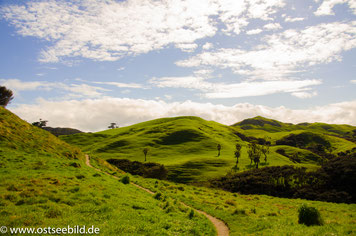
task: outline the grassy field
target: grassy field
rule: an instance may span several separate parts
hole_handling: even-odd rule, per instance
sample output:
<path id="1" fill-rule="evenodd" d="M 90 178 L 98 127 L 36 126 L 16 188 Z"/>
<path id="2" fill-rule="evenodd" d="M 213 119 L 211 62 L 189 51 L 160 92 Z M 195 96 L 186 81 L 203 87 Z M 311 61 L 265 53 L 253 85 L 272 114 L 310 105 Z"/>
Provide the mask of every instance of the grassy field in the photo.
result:
<path id="1" fill-rule="evenodd" d="M 150 179 L 134 178 L 137 183 L 150 189 L 155 192 L 160 192 L 175 199 L 179 199 L 189 205 L 206 212 L 226 222 L 230 230 L 230 235 L 298 235 L 302 236 L 309 235 L 356 235 L 356 204 L 341 204 L 295 199 L 280 198 L 263 195 L 243 195 L 236 193 L 232 193 L 220 190 L 174 183 L 165 181 L 159 181 Z M 325 224 L 322 226 L 306 226 L 302 224 L 298 224 L 298 208 L 303 204 L 317 208 L 320 212 Z"/>
<path id="2" fill-rule="evenodd" d="M 149 121 L 130 126 L 93 133 L 85 133 L 66 136 L 61 136 L 62 140 L 79 147 L 83 150 L 102 159 L 117 158 L 144 162 L 143 148 L 149 147 L 147 158 L 148 161 L 164 164 L 169 170 L 169 180 L 186 183 L 191 182 L 206 181 L 210 178 L 224 175 L 235 166 L 234 149 L 237 142 L 242 146 L 242 152 L 239 162 L 239 172 L 251 168 L 247 152 L 247 142 L 242 140 L 236 133 L 240 133 L 257 138 L 271 137 L 272 145 L 278 140 L 290 134 L 298 134 L 306 131 L 315 133 L 331 143 L 335 154 L 341 151 L 351 150 L 356 144 L 343 138 L 334 136 L 338 133 L 330 131 L 340 127 L 339 135 L 350 134 L 355 127 L 349 126 L 338 126 L 322 124 L 300 125 L 285 124 L 280 122 L 266 119 L 261 117 L 253 119 L 245 124 L 237 124 L 233 126 L 228 126 L 194 117 L 184 116 L 186 117 L 166 118 Z M 303 149 L 281 146 L 272 146 L 266 163 L 262 161 L 260 166 L 293 165 L 304 166 L 311 169 L 316 169 L 321 158 L 310 158 L 310 151 Z M 289 153 L 298 152 L 302 162 L 296 163 L 287 157 L 276 152 L 277 148 L 286 148 Z M 217 144 L 222 146 L 221 153 L 218 158 Z M 323 129 L 324 125 L 333 128 Z M 260 125 L 250 125 L 255 122 Z"/>
<path id="3" fill-rule="evenodd" d="M 63 227 L 80 225 L 93 226 L 100 228 L 101 235 L 215 235 L 215 230 L 212 224 L 202 215 L 189 216 L 190 209 L 184 207 L 169 197 L 159 200 L 129 184 L 126 185 L 108 175 L 101 174 L 85 165 L 82 152 L 78 149 L 70 146 L 47 132 L 28 124 L 6 110 L 0 107 L 1 116 L 0 129 L 1 144 L 0 149 L 0 218 L 1 226 L 14 227 Z M 113 172 L 113 167 L 103 166 Z M 104 163 L 97 160 L 96 165 L 101 165 Z"/>

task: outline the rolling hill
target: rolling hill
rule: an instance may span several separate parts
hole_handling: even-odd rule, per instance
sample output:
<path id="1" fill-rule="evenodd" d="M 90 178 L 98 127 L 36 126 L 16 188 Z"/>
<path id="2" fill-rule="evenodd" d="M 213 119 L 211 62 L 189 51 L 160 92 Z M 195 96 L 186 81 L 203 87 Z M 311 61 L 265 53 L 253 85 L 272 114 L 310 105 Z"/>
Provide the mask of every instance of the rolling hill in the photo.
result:
<path id="1" fill-rule="evenodd" d="M 126 127 L 113 129 L 95 133 L 84 133 L 65 136 L 61 136 L 62 140 L 79 147 L 83 150 L 103 159 L 128 159 L 132 161 L 144 161 L 143 148 L 149 147 L 148 161 L 163 164 L 169 169 L 168 179 L 182 183 L 205 181 L 210 178 L 224 175 L 235 165 L 234 150 L 236 143 L 242 144 L 242 153 L 239 163 L 240 171 L 252 168 L 247 153 L 247 144 L 253 140 L 260 141 L 270 136 L 272 144 L 268 157 L 267 164 L 262 161 L 261 165 L 298 165 L 313 169 L 323 161 L 324 157 L 313 149 L 318 144 L 330 143 L 330 152 L 334 154 L 352 150 L 356 145 L 352 140 L 355 127 L 344 125 L 311 124 L 295 125 L 259 117 L 248 119 L 231 126 L 227 126 L 211 121 L 207 121 L 198 117 L 183 116 L 172 118 L 164 118 L 145 122 Z M 302 135 L 306 142 L 302 145 L 292 145 L 280 141 L 291 135 Z M 218 158 L 217 144 L 221 145 L 221 154 Z"/>
<path id="2" fill-rule="evenodd" d="M 215 229 L 207 219 L 179 203 L 181 201 L 224 221 L 228 226 L 231 235 L 355 235 L 355 204 L 341 204 L 295 199 L 286 199 L 260 195 L 247 195 L 153 179 L 147 179 L 126 174 L 132 181 L 157 193 L 154 197 L 130 184 L 124 184 L 114 178 L 110 174 L 121 177 L 123 172 L 109 165 L 101 159 L 116 157 L 143 160 L 142 147 L 150 147 L 148 159 L 164 163 L 174 169 L 203 170 L 196 176 L 205 176 L 211 172 L 212 176 L 229 169 L 234 160 L 230 154 L 236 142 L 246 145 L 236 133 L 242 131 L 237 127 L 231 127 L 193 117 L 183 117 L 160 119 L 118 129 L 109 130 L 92 134 L 77 134 L 66 136 L 61 140 L 44 130 L 30 125 L 7 110 L 0 107 L 0 222 L 7 227 L 41 227 L 94 226 L 100 229 L 100 235 L 216 235 Z M 308 227 L 298 223 L 298 207 L 304 204 L 315 207 L 320 211 L 325 222 L 324 226 Z M 268 161 L 274 164 L 293 163 L 286 157 L 273 151 Z M 87 166 L 84 161 L 83 151 L 91 154 L 91 164 L 109 174 L 105 174 Z M 298 150 L 310 155 L 311 151 L 281 144 L 270 149 L 289 148 L 286 154 Z M 222 144 L 221 156 L 217 157 L 216 143 Z M 211 171 L 211 163 L 226 163 L 222 166 L 215 165 L 215 170 Z M 82 150 L 62 141 L 64 140 L 80 146 Z M 133 151 L 129 152 L 130 148 L 120 150 L 129 145 Z M 241 162 L 249 162 L 245 157 Z M 314 161 L 310 166 L 316 166 Z"/>
<path id="3" fill-rule="evenodd" d="M 204 232 L 208 235 L 214 235 L 215 231 L 211 223 L 204 216 L 189 217 L 188 209 L 173 201 L 165 199 L 170 205 L 170 209 L 166 208 L 164 202 L 156 199 L 143 191 L 131 185 L 126 185 L 110 176 L 100 173 L 85 165 L 84 156 L 81 150 L 66 143 L 44 130 L 33 126 L 24 121 L 4 108 L 0 107 L 0 218 L 1 226 L 14 227 L 58 227 L 93 226 L 99 228 L 102 235 L 137 235 L 149 232 L 153 235 L 193 235 L 197 232 Z M 102 166 L 112 173 L 120 174 L 114 167 Z"/>

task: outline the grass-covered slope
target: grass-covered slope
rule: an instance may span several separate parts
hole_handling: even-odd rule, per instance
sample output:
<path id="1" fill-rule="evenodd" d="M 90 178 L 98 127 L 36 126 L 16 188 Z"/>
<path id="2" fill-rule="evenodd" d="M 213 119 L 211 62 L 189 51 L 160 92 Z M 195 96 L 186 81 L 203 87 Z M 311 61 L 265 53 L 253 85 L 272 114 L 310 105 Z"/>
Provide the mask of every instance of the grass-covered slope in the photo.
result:
<path id="1" fill-rule="evenodd" d="M 205 181 L 211 177 L 222 176 L 235 165 L 234 150 L 236 143 L 242 144 L 242 152 L 239 161 L 240 172 L 251 168 L 247 152 L 247 145 L 251 137 L 255 139 L 270 137 L 272 144 L 267 162 L 262 161 L 261 166 L 288 165 L 302 165 L 313 169 L 324 159 L 318 154 L 312 153 L 308 148 L 325 140 L 331 144 L 330 150 L 335 154 L 341 151 L 351 150 L 356 144 L 336 135 L 331 135 L 330 130 L 323 132 L 324 129 L 307 128 L 314 125 L 298 125 L 288 124 L 260 117 L 245 120 L 233 126 L 228 126 L 196 117 L 184 116 L 183 117 L 165 118 L 149 121 L 126 127 L 108 130 L 96 133 L 86 133 L 64 136 L 60 137 L 67 142 L 76 145 L 84 150 L 103 159 L 128 159 L 132 161 L 144 161 L 143 148 L 149 147 L 147 160 L 163 164 L 169 169 L 169 179 L 180 182 Z M 295 146 L 275 146 L 276 142 L 292 134 L 297 135 L 305 132 L 311 136 L 303 147 Z M 283 155 L 276 151 L 281 148 L 285 148 L 288 154 L 298 155 L 300 161 L 297 162 L 289 156 Z M 341 133 L 351 132 L 356 127 L 348 126 L 340 126 Z M 217 144 L 221 145 L 221 153 L 218 158 Z M 241 134 L 248 138 L 244 138 Z"/>
<path id="2" fill-rule="evenodd" d="M 0 106 L 0 223 L 8 227 L 50 227 L 85 226 L 89 227 L 93 225 L 99 228 L 101 235 L 197 235 L 202 232 L 207 235 L 214 235 L 214 228 L 205 217 L 198 215 L 189 218 L 189 210 L 169 198 L 162 200 L 156 200 L 149 194 L 131 185 L 126 185 L 115 179 L 86 166 L 81 158 L 83 154 L 78 148 L 74 148 L 45 131 L 28 124 Z M 112 167 L 111 172 L 116 171 Z M 97 163 L 93 161 L 97 165 L 103 162 Z"/>
<path id="3" fill-rule="evenodd" d="M 36 127 L 22 120 L 18 117 L 6 109 L 0 107 L 0 150 L 9 149 L 14 151 L 12 152 L 27 153 L 36 154 L 53 155 L 57 157 L 79 158 L 83 157 L 79 149 L 69 145 L 56 137 L 50 133 L 42 129 Z"/>
<path id="4" fill-rule="evenodd" d="M 295 236 L 316 235 L 356 235 L 356 230 L 355 226 L 356 222 L 356 204 L 343 204 L 295 199 L 280 198 L 263 195 L 244 195 L 237 193 L 232 193 L 216 189 L 198 187 L 163 181 L 158 181 L 150 179 L 137 178 L 138 183 L 156 192 L 161 192 L 169 196 L 173 196 L 188 204 L 204 211 L 226 222 L 230 231 L 230 236 L 245 235 L 291 235 Z M 304 204 L 314 207 L 318 209 L 325 223 L 323 226 L 307 226 L 302 224 L 298 224 L 298 208 Z"/>

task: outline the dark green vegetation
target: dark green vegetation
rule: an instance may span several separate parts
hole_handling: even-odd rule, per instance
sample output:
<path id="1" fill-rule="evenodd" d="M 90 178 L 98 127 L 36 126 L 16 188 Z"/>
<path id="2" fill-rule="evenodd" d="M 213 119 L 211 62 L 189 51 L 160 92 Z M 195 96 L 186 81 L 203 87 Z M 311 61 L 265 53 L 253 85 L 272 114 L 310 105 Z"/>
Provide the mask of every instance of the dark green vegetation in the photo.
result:
<path id="1" fill-rule="evenodd" d="M 66 136 L 61 136 L 62 140 L 77 146 L 83 150 L 103 159 L 127 159 L 131 161 L 137 161 L 144 162 L 147 156 L 147 161 L 164 164 L 168 170 L 168 179 L 177 182 L 187 183 L 192 182 L 205 182 L 212 178 L 222 176 L 231 170 L 245 171 L 256 167 L 254 161 L 255 157 L 249 158 L 248 147 L 250 143 L 263 144 L 268 144 L 269 148 L 265 155 L 260 153 L 258 160 L 259 167 L 291 165 L 305 167 L 309 170 L 316 169 L 325 161 L 335 156 L 350 153 L 352 149 L 356 147 L 356 127 L 345 125 L 333 125 L 318 123 L 309 124 L 305 123 L 296 125 L 284 123 L 260 117 L 245 120 L 232 126 L 227 126 L 211 121 L 207 121 L 197 117 L 187 117 L 166 118 L 149 121 L 126 127 L 113 129 L 91 134 L 85 133 Z M 236 160 L 236 143 L 241 146 L 239 158 Z M 146 148 L 150 148 L 147 153 L 142 152 Z"/>
<path id="2" fill-rule="evenodd" d="M 13 98 L 13 92 L 9 89 L 8 89 L 4 86 L 0 86 L 0 105 L 1 107 L 5 107 L 10 103 Z"/>
<path id="3" fill-rule="evenodd" d="M 133 175 L 138 175 L 142 176 L 146 178 L 167 179 L 167 169 L 163 166 L 165 165 L 154 163 L 143 163 L 136 161 L 132 162 L 126 159 L 108 159 L 107 162 L 115 166 L 120 169 Z"/>
<path id="4" fill-rule="evenodd" d="M 82 133 L 82 131 L 76 129 L 68 128 L 63 128 L 59 127 L 55 128 L 46 126 L 47 127 L 43 127 L 43 129 L 51 133 L 56 136 L 63 135 L 69 135 L 78 133 Z"/>
<path id="5" fill-rule="evenodd" d="M 282 166 L 267 167 L 260 169 L 256 169 L 240 173 L 232 173 L 211 182 L 211 186 L 221 188 L 233 192 L 239 192 L 245 194 L 266 194 L 274 196 L 292 198 L 300 198 L 324 201 L 352 203 L 356 203 L 356 190 L 354 186 L 356 182 L 356 152 L 354 156 L 338 158 L 334 158 L 324 163 L 321 168 L 311 172 L 306 172 L 306 167 Z"/>
<path id="6" fill-rule="evenodd" d="M 204 217 L 199 215 L 189 218 L 189 209 L 168 197 L 160 200 L 155 199 L 149 194 L 129 184 L 124 184 L 110 176 L 100 173 L 85 165 L 83 154 L 80 150 L 65 143 L 46 131 L 29 124 L 23 121 L 5 109 L 0 107 L 0 223 L 8 227 L 63 227 L 79 225 L 94 226 L 100 228 L 101 235 L 145 235 L 149 233 L 153 235 L 198 235 L 202 232 L 207 235 L 215 235 L 213 225 Z M 100 161 L 93 161 L 93 163 L 101 165 L 112 173 L 116 173 L 121 177 L 118 171 Z"/>
<path id="7" fill-rule="evenodd" d="M 299 211 L 298 222 L 300 224 L 304 224 L 308 226 L 315 225 L 323 225 L 324 223 L 321 216 L 319 211 L 316 208 L 312 207 L 308 207 L 307 205 L 303 205 L 299 208 L 298 213 Z"/>

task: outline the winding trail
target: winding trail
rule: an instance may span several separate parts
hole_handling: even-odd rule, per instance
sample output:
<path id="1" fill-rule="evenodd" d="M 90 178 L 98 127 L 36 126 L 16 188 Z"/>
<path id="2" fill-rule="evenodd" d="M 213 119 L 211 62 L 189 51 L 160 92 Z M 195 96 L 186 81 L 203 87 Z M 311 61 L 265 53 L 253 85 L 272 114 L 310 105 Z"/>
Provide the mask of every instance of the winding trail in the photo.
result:
<path id="1" fill-rule="evenodd" d="M 211 221 L 215 228 L 218 236 L 229 236 L 229 229 L 226 224 L 222 221 L 210 215 L 205 212 L 194 208 L 188 205 L 183 202 L 180 202 L 181 204 L 185 206 L 193 209 L 197 212 L 205 216 L 210 221 Z M 100 172 L 112 177 L 116 179 L 120 179 L 118 177 L 110 174 L 92 166 L 90 163 L 90 159 L 89 155 L 86 154 L 85 156 L 86 160 L 86 162 L 85 160 L 86 165 Z M 132 185 L 148 193 L 153 195 L 155 193 L 150 190 L 143 187 L 134 183 L 129 183 Z"/>

